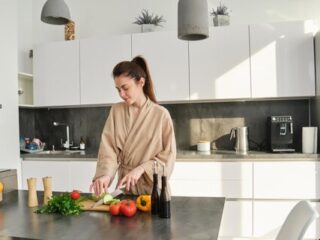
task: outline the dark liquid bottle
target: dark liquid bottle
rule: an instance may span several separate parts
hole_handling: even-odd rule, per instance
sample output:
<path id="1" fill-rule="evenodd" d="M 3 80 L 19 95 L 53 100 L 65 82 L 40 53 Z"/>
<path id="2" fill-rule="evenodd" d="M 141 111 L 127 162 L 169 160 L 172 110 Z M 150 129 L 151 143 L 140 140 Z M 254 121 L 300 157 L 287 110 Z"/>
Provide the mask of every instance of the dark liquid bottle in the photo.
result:
<path id="1" fill-rule="evenodd" d="M 159 200 L 158 185 L 158 174 L 154 173 L 153 176 L 153 187 L 151 197 L 151 210 L 152 214 L 159 214 Z"/>
<path id="2" fill-rule="evenodd" d="M 167 180 L 166 176 L 162 176 L 162 187 L 160 197 L 160 207 L 159 216 L 162 218 L 169 218 L 171 217 L 170 202 L 170 197 L 168 193 L 167 186 Z"/>

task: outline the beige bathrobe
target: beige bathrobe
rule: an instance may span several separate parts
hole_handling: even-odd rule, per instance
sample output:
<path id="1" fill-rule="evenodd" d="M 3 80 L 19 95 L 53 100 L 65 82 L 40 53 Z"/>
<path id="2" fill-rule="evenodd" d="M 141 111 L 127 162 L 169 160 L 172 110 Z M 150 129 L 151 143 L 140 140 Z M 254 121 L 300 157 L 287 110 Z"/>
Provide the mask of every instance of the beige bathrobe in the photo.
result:
<path id="1" fill-rule="evenodd" d="M 162 174 L 163 164 L 166 170 L 166 174 L 169 178 L 173 169 L 176 157 L 176 145 L 173 126 L 169 112 L 163 107 L 154 103 L 148 98 L 146 102 L 142 107 L 137 117 L 134 117 L 134 107 L 123 103 L 118 103 L 112 106 L 102 134 L 97 163 L 96 172 L 94 179 L 104 175 L 110 176 L 112 181 L 118 169 L 118 177 L 119 181 L 131 170 L 140 165 L 146 171 L 140 178 L 136 186 L 131 188 L 131 194 L 151 194 L 153 181 L 153 166 L 154 160 L 158 160 L 159 178 Z"/>

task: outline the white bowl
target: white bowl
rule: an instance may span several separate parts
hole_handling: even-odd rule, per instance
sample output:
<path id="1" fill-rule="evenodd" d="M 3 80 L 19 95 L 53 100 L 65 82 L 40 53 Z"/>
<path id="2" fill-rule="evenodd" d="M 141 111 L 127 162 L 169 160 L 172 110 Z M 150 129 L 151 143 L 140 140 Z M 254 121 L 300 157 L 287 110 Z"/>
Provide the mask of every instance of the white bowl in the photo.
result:
<path id="1" fill-rule="evenodd" d="M 197 151 L 204 152 L 209 152 L 210 150 L 210 142 L 208 141 L 199 141 L 197 144 Z"/>

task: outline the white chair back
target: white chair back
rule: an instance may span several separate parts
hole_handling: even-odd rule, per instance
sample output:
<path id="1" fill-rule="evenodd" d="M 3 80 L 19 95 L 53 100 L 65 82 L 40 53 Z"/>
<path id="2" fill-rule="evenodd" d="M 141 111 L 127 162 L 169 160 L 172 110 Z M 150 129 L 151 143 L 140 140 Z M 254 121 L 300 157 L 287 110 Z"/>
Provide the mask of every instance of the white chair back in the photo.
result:
<path id="1" fill-rule="evenodd" d="M 309 226 L 312 222 L 314 220 L 318 217 L 318 212 L 312 207 L 308 201 L 303 200 L 297 203 L 288 215 L 279 232 L 276 238 L 276 240 L 301 240 Z"/>

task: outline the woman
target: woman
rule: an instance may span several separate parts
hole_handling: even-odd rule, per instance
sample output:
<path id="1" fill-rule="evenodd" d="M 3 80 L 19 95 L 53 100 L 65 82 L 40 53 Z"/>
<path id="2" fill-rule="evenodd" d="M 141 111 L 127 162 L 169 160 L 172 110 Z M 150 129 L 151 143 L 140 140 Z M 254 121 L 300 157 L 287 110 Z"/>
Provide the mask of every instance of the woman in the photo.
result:
<path id="1" fill-rule="evenodd" d="M 89 190 L 99 195 L 107 190 L 113 180 L 116 173 L 118 170 L 118 186 L 125 186 L 127 192 L 133 194 L 151 194 L 153 182 L 153 164 L 156 159 L 158 162 L 159 175 L 163 174 L 163 169 L 165 169 L 165 174 L 169 177 L 173 169 L 176 156 L 176 148 L 174 132 L 172 121 L 169 112 L 163 107 L 157 104 L 150 75 L 147 64 L 144 58 L 137 56 L 131 61 L 124 61 L 117 64 L 113 70 L 113 74 L 115 86 L 124 102 L 118 103 L 112 106 L 102 134 L 95 176 Z"/>

